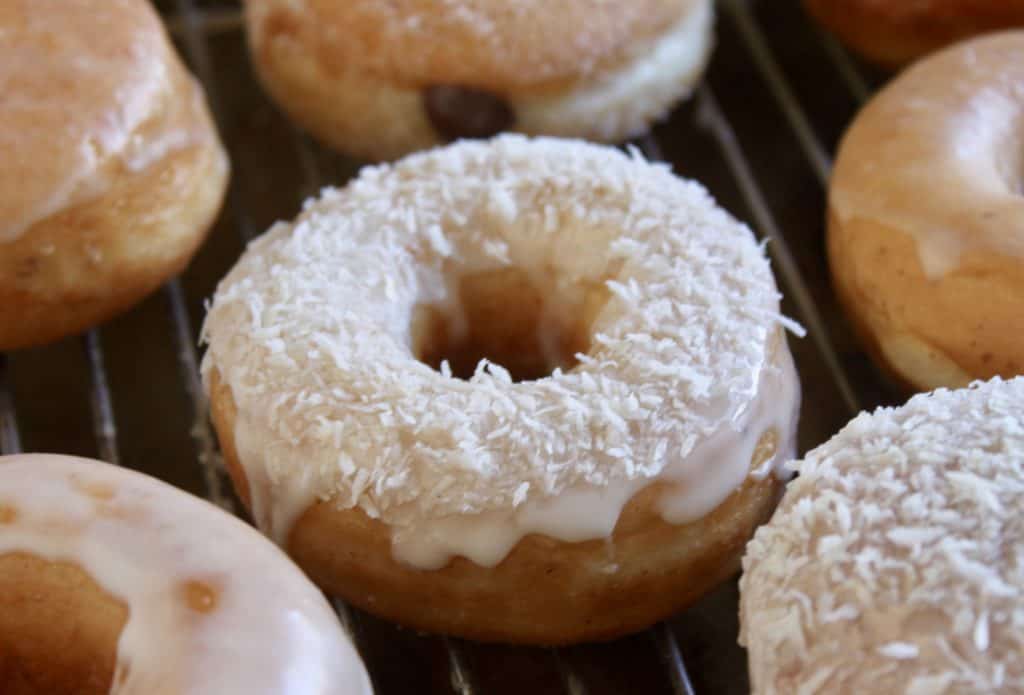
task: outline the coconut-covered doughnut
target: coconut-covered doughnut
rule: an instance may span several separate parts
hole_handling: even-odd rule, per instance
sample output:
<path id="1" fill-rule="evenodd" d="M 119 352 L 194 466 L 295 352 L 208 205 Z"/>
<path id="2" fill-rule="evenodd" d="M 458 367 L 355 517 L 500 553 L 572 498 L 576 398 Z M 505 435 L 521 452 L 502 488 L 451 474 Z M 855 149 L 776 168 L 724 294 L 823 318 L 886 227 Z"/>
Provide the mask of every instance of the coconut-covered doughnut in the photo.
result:
<path id="1" fill-rule="evenodd" d="M 497 0 L 419 0 L 399 4 L 374 0 L 246 0 L 246 14 L 253 61 L 266 88 L 286 112 L 316 136 L 344 152 L 371 159 L 388 159 L 459 138 L 490 136 L 507 129 L 615 142 L 640 134 L 691 91 L 702 72 L 712 46 L 712 0 L 635 0 L 611 4 L 602 0 L 518 0 L 514 4 Z"/>
<path id="2" fill-rule="evenodd" d="M 0 684 L 5 695 L 86 695 L 144 693 L 155 695 L 208 695 L 216 693 L 331 695 L 369 695 L 371 690 L 365 669 L 321 593 L 279 549 L 246 524 L 201 500 L 144 475 L 91 460 L 51 455 L 0 456 Z"/>
<path id="3" fill-rule="evenodd" d="M 877 64 L 888 67 L 897 67 L 954 42 L 982 33 L 1024 25 L 1024 0 L 915 0 L 911 2 L 887 0 L 803 0 L 812 15 L 860 54 Z"/>
<path id="4" fill-rule="evenodd" d="M 943 386 L 964 386 L 973 379 L 1024 373 L 1024 88 L 1024 32 L 1017 31 L 977 39 L 952 47 L 913 66 L 877 95 L 858 116 L 842 140 L 829 192 L 828 233 L 829 258 L 838 295 L 877 361 L 900 381 L 922 390 Z"/>
<path id="5" fill-rule="evenodd" d="M 794 464 L 800 475 L 789 487 L 771 522 L 757 531 L 746 552 L 741 583 L 741 640 L 748 648 L 753 692 L 757 695 L 884 693 L 915 695 L 965 695 L 971 693 L 1024 693 L 1024 514 L 1024 377 L 1005 382 L 997 378 L 957 391 L 942 390 L 912 398 L 904 407 L 861 414 L 835 437 Z"/>
<path id="6" fill-rule="evenodd" d="M 777 292 L 767 261 L 749 230 L 716 207 L 705 190 L 635 156 L 582 142 L 504 136 L 489 142 L 465 142 L 364 171 L 343 190 L 327 190 L 292 224 L 279 224 L 254 243 L 218 288 L 205 325 L 204 374 L 221 443 L 237 487 L 260 525 L 282 544 L 319 584 L 363 608 L 418 628 L 504 642 L 558 643 L 606 637 L 641 628 L 690 602 L 737 567 L 738 553 L 755 526 L 771 511 L 781 484 L 772 469 L 792 452 L 799 389 L 783 331 Z"/>
<path id="7" fill-rule="evenodd" d="M 199 88 L 179 60 L 149 2 L 142 0 L 11 0 L 0 3 L 0 351 L 35 345 L 78 332 L 125 310 L 184 267 L 200 243 L 219 208 L 226 185 L 228 165 Z"/>

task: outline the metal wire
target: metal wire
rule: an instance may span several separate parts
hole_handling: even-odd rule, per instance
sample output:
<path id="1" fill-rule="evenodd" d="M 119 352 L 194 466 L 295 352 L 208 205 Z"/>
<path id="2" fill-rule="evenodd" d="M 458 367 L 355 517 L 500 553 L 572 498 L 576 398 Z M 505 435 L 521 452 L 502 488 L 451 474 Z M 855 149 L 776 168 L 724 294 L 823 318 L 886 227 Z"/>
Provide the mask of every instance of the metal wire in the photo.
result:
<path id="1" fill-rule="evenodd" d="M 204 31 L 204 14 L 196 8 L 193 0 L 177 0 L 177 35 L 181 37 L 197 74 L 205 88 L 206 98 L 216 122 L 223 130 L 228 124 L 226 120 L 214 70 L 212 57 L 208 45 L 208 36 Z M 226 196 L 226 207 L 234 219 L 241 238 L 245 243 L 256 237 L 256 231 L 245 206 L 240 203 L 240 183 L 242 178 L 236 169 L 230 179 Z"/>
<path id="2" fill-rule="evenodd" d="M 552 649 L 551 654 L 563 683 L 565 690 L 568 695 L 587 695 L 587 690 L 585 685 L 580 677 L 570 665 L 562 657 L 558 649 Z"/>
<path id="3" fill-rule="evenodd" d="M 449 665 L 451 686 L 456 695 L 475 695 L 477 691 L 473 684 L 469 671 L 462 655 L 462 649 L 455 640 L 447 637 L 442 637 L 447 654 Z"/>
<path id="4" fill-rule="evenodd" d="M 197 449 L 198 461 L 202 469 L 208 500 L 231 513 L 235 511 L 233 500 L 226 491 L 227 483 L 209 418 L 209 404 L 199 376 L 197 355 L 190 321 L 183 292 L 179 281 L 175 278 L 163 288 L 169 302 L 178 357 L 185 388 L 192 405 L 193 425 L 190 432 Z"/>
<path id="5" fill-rule="evenodd" d="M 660 145 L 652 134 L 647 134 L 638 140 L 636 144 L 644 155 L 650 161 L 658 161 L 656 162 L 666 161 Z"/>
<path id="6" fill-rule="evenodd" d="M 117 442 L 117 431 L 112 400 L 105 367 L 99 331 L 95 328 L 84 335 L 81 341 L 90 367 L 90 383 L 91 387 L 90 400 L 95 434 L 100 458 L 116 465 L 120 465 L 120 460 Z"/>
<path id="7" fill-rule="evenodd" d="M 832 163 L 789 84 L 752 13 L 747 0 L 724 0 L 724 4 L 736 22 L 751 51 L 754 62 L 784 114 L 789 125 L 823 188 L 827 190 Z M 736 137 L 708 89 L 705 117 L 722 144 L 730 163 L 759 224 L 768 224 L 763 229 L 778 229 L 738 144 Z M 781 266 L 793 265 L 792 279 L 801 286 L 795 299 L 813 309 L 812 334 L 851 414 L 856 414 L 862 409 L 830 343 L 825 335 L 820 316 L 788 250 L 782 242 L 778 260 Z M 818 34 L 829 56 L 852 96 L 861 104 L 871 96 L 868 83 L 846 51 L 833 38 L 819 27 Z"/>
<path id="8" fill-rule="evenodd" d="M 860 103 L 864 102 L 870 97 L 871 89 L 867 81 L 861 73 L 847 51 L 839 43 L 832 35 L 826 32 L 819 27 L 818 34 L 821 42 L 852 96 Z"/>
<path id="9" fill-rule="evenodd" d="M 8 357 L 0 352 L 0 453 L 7 455 L 21 452 L 22 448 L 9 380 L 9 366 Z"/>
<path id="10" fill-rule="evenodd" d="M 661 622 L 651 630 L 659 656 L 665 664 L 672 676 L 671 681 L 675 695 L 695 695 L 695 691 L 690 680 L 674 633 L 667 623 Z"/>
<path id="11" fill-rule="evenodd" d="M 840 363 L 835 349 L 830 342 L 821 313 L 775 220 L 730 124 L 721 110 L 710 88 L 705 86 L 698 92 L 697 122 L 709 130 L 717 141 L 736 182 L 754 217 L 757 227 L 771 242 L 768 247 L 774 263 L 790 289 L 790 294 L 800 313 L 800 317 L 831 375 L 848 411 L 854 415 L 862 409 L 854 390 Z"/>
<path id="12" fill-rule="evenodd" d="M 778 104 L 801 146 L 808 161 L 820 182 L 827 183 L 830 174 L 832 162 L 825 149 L 817 139 L 809 120 L 803 111 L 782 71 L 769 48 L 763 33 L 750 12 L 748 0 L 724 0 L 723 5 L 734 20 L 751 54 L 755 65 Z"/>
<path id="13" fill-rule="evenodd" d="M 213 64 L 207 44 L 207 36 L 204 32 L 203 21 L 203 16 L 192 0 L 176 0 L 177 9 L 176 22 L 178 26 L 177 34 L 183 39 L 188 54 L 194 65 L 196 71 L 205 88 L 208 101 L 217 118 L 218 123 L 223 123 L 220 100 L 213 69 Z"/>
<path id="14" fill-rule="evenodd" d="M 340 599 L 332 598 L 330 600 L 338 616 L 343 628 L 350 638 L 355 642 L 356 630 L 355 617 L 350 607 Z"/>

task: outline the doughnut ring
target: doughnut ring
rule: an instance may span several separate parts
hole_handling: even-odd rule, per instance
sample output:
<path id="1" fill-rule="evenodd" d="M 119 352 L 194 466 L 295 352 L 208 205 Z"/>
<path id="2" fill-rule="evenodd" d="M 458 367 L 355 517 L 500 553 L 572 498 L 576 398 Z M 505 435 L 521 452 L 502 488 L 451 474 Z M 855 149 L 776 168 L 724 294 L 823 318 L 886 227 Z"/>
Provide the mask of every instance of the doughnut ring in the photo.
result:
<path id="1" fill-rule="evenodd" d="M 486 142 L 468 141 L 365 170 L 343 190 L 328 190 L 291 224 L 279 224 L 253 244 L 218 288 L 203 330 L 208 346 L 203 368 L 215 423 L 230 472 L 259 526 L 280 542 L 317 583 L 361 608 L 420 629 L 492 641 L 551 644 L 608 638 L 645 627 L 686 605 L 736 569 L 741 546 L 774 506 L 783 479 L 771 473 L 792 451 L 800 391 L 785 338 L 774 278 L 752 233 L 716 206 L 703 188 L 639 157 L 583 142 L 509 135 Z"/>
<path id="2" fill-rule="evenodd" d="M 919 390 L 964 386 L 974 379 L 1024 373 L 1024 175 L 1021 163 L 1024 141 L 1024 32 L 1016 31 L 967 41 L 923 60 L 894 80 L 863 109 L 842 139 L 829 191 L 828 218 L 828 255 L 838 296 L 877 362 L 899 381 Z"/>
<path id="3" fill-rule="evenodd" d="M 703 71 L 712 46 L 713 2 L 709 0 L 638 0 L 611 4 L 597 0 L 564 0 L 555 4 L 538 0 L 517 0 L 514 6 L 495 0 L 420 0 L 410 3 L 390 3 L 379 0 L 246 0 L 246 16 L 253 63 L 266 89 L 293 119 L 329 145 L 355 156 L 376 160 L 389 159 L 456 139 L 489 137 L 505 130 L 616 142 L 642 134 L 692 90 Z"/>
<path id="4" fill-rule="evenodd" d="M 112 0 L 100 3 L 77 0 L 11 0 L 0 5 L 0 160 L 0 351 L 32 346 L 75 334 L 128 309 L 185 266 L 204 238 L 222 203 L 229 165 L 208 113 L 201 90 L 178 59 L 153 8 L 143 0 Z"/>
<path id="5" fill-rule="evenodd" d="M 1024 26 L 1024 0 L 915 0 L 911 2 L 894 2 L 890 0 L 805 0 L 805 6 L 814 17 L 860 54 L 877 64 L 893 68 L 903 65 L 955 42 L 980 34 L 1008 28 Z"/>
<path id="6" fill-rule="evenodd" d="M 371 695 L 367 672 L 324 598 L 287 557 L 251 527 L 207 503 L 152 478 L 89 459 L 39 454 L 0 457 L 0 682 L 6 695 L 139 693 L 196 695 L 214 693 L 341 695 Z"/>
<path id="7" fill-rule="evenodd" d="M 933 693 L 945 695 L 1024 692 L 1024 631 L 1024 517 L 1019 513 L 1024 481 L 1024 378 L 1006 381 L 996 378 L 958 391 L 941 390 L 912 398 L 905 406 L 861 414 L 831 440 L 794 464 L 800 476 L 790 485 L 772 520 L 758 530 L 746 550 L 740 587 L 741 643 L 747 645 L 753 695 L 849 693 Z"/>

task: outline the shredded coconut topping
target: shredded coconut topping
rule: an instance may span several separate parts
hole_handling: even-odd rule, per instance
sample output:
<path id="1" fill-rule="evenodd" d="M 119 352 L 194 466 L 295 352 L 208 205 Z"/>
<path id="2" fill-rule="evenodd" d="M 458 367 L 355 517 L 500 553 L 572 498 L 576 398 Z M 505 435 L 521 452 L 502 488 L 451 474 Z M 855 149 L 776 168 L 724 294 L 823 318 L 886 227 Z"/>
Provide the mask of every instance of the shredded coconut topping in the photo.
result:
<path id="1" fill-rule="evenodd" d="M 298 476 L 306 490 L 390 521 L 514 508 L 528 499 L 554 495 L 572 484 L 651 478 L 750 406 L 783 319 L 769 265 L 749 229 L 718 208 L 702 186 L 675 177 L 666 166 L 647 163 L 639 155 L 579 142 L 509 135 L 486 142 L 466 142 L 363 170 L 344 190 L 326 189 L 293 224 L 279 224 L 252 244 L 218 289 L 205 324 L 205 377 L 215 368 L 236 401 L 240 419 L 263 432 L 262 460 L 272 486 Z M 590 325 L 590 347 L 575 366 L 532 381 L 513 383 L 504 366 L 482 360 L 470 380 L 453 379 L 446 363 L 437 371 L 415 359 L 411 325 L 417 305 L 441 306 L 456 323 L 461 309 L 453 281 L 462 274 L 498 271 L 511 266 L 523 270 L 545 285 L 553 312 L 577 305 L 585 287 L 607 287 L 605 302 Z"/>
<path id="2" fill-rule="evenodd" d="M 742 640 L 748 645 L 755 694 L 794 693 L 813 680 L 809 693 L 870 692 L 947 695 L 985 692 L 1024 693 L 1024 460 L 1024 377 L 974 384 L 968 389 L 915 396 L 904 407 L 861 414 L 837 435 L 795 465 L 801 476 L 791 485 L 772 521 L 758 531 L 748 546 L 741 583 Z M 824 538 L 837 538 L 822 549 Z"/>

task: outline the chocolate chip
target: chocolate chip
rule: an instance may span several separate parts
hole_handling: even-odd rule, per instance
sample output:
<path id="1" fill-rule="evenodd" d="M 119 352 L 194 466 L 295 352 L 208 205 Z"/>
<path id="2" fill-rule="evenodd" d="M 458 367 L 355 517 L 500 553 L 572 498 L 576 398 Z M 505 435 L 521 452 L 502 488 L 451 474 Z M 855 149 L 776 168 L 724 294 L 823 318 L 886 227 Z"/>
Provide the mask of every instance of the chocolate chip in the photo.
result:
<path id="1" fill-rule="evenodd" d="M 515 114 L 511 106 L 500 97 L 486 91 L 472 88 L 444 85 L 436 85 L 424 90 L 422 96 L 426 113 L 437 132 L 445 138 L 451 140 L 462 138 L 486 138 L 508 129 L 515 122 Z"/>

